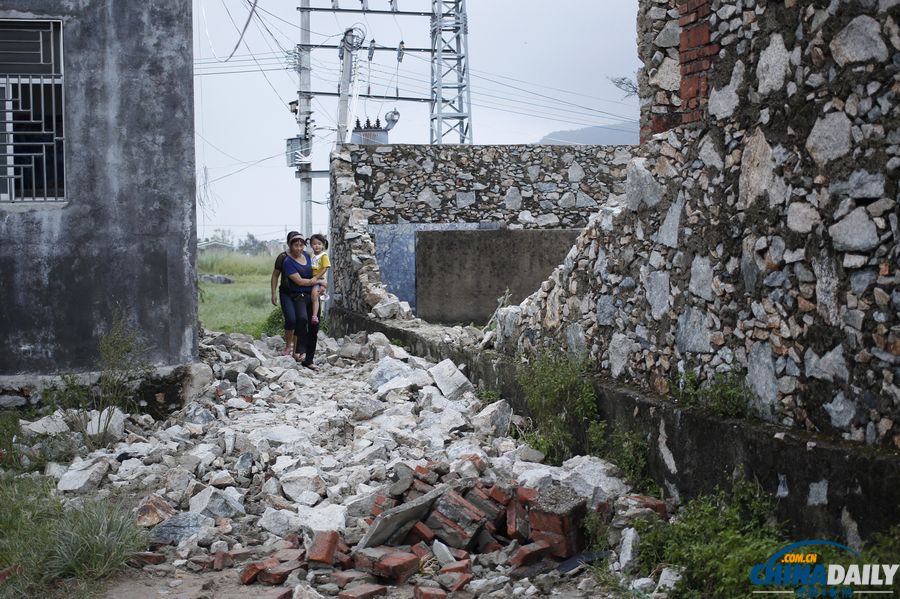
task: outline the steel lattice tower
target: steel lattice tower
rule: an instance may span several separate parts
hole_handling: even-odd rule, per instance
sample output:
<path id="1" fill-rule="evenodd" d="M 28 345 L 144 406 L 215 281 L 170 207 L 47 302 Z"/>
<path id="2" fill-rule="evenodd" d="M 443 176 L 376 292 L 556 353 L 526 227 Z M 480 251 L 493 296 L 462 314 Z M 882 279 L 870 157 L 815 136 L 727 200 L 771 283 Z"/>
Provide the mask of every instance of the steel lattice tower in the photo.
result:
<path id="1" fill-rule="evenodd" d="M 431 111 L 430 144 L 441 144 L 456 131 L 460 144 L 472 144 L 471 109 L 467 36 L 468 32 L 465 0 L 432 0 L 431 35 Z"/>

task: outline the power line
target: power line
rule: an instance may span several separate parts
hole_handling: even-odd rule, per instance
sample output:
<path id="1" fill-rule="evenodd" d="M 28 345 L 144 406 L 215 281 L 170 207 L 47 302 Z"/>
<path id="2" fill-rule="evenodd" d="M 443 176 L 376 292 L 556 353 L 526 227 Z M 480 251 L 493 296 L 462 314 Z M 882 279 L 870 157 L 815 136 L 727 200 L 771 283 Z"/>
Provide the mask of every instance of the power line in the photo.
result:
<path id="1" fill-rule="evenodd" d="M 240 32 L 239 38 L 231 52 L 224 62 L 228 62 L 235 53 L 243 40 L 248 27 L 255 11 L 258 0 L 253 0 L 250 12 L 244 25 Z M 232 18 L 229 11 L 223 0 L 223 5 L 226 9 L 230 18 Z M 234 24 L 233 18 L 232 23 Z"/>
<path id="2" fill-rule="evenodd" d="M 246 22 L 240 36 L 239 43 L 243 42 L 249 54 L 250 54 L 267 83 L 279 99 L 283 105 L 287 106 L 287 103 L 271 82 L 263 70 L 246 41 L 244 39 L 244 35 L 255 11 L 258 0 L 254 0 Z M 237 30 L 237 26 L 229 10 L 225 0 L 221 1 L 231 22 Z M 231 54 L 233 55 L 237 48 L 237 45 Z"/>
<path id="3" fill-rule="evenodd" d="M 239 173 L 260 163 L 278 157 L 284 156 L 284 151 L 281 151 L 276 154 L 260 159 L 245 166 L 239 169 L 209 180 L 205 182 L 205 187 L 213 183 Z"/>

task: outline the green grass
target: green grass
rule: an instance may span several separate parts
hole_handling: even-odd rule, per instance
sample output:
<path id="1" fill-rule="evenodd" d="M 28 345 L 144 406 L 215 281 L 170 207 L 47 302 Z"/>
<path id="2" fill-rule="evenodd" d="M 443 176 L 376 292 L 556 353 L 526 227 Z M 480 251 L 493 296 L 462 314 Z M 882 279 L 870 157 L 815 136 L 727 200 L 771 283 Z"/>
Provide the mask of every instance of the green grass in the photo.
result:
<path id="1" fill-rule="evenodd" d="M 221 274 L 235 278 L 234 284 L 217 284 L 200 282 L 199 317 L 205 328 L 217 331 L 246 333 L 258 338 L 264 331 L 268 334 L 280 334 L 265 325 L 272 312 L 270 281 L 275 259 L 270 256 L 250 256 L 232 252 L 201 252 L 198 256 L 198 271 L 202 274 Z"/>
<path id="2" fill-rule="evenodd" d="M 40 478 L 0 476 L 0 564 L 0 570 L 15 566 L 18 572 L 0 584 L 0 599 L 19 599 L 42 597 L 47 599 L 85 597 L 94 594 L 98 589 L 97 581 L 107 578 L 123 570 L 129 557 L 147 547 L 146 532 L 136 526 L 131 515 L 113 502 L 87 500 L 81 509 L 66 510 L 52 493 L 53 483 Z"/>

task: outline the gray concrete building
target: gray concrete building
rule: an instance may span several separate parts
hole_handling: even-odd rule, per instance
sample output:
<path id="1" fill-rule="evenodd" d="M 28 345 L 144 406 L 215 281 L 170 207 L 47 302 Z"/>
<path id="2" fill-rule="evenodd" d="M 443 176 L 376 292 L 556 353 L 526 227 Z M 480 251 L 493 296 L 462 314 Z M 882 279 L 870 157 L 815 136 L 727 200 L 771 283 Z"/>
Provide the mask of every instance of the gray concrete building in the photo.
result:
<path id="1" fill-rule="evenodd" d="M 122 2 L 110 0 L 6 0 L 0 9 L 0 340 L 0 375 L 49 374 L 93 370 L 98 364 L 98 341 L 118 313 L 136 332 L 151 362 L 161 366 L 192 361 L 197 351 L 196 249 L 191 0 L 159 0 L 152 2 Z"/>

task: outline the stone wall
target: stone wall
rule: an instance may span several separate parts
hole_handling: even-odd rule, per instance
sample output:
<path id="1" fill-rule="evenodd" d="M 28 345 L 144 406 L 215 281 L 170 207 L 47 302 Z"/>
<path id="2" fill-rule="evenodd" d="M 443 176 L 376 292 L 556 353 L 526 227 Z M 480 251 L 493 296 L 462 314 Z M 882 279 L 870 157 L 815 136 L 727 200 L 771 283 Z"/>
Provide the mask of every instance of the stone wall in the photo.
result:
<path id="1" fill-rule="evenodd" d="M 362 208 L 373 211 L 368 221 L 373 224 L 405 222 L 418 223 L 493 222 L 502 223 L 511 228 L 582 228 L 601 202 L 612 196 L 624 194 L 624 169 L 632 157 L 634 146 L 421 146 L 393 145 L 389 146 L 349 146 Z"/>
<path id="2" fill-rule="evenodd" d="M 8 0 L 0 10 L 0 18 L 62 20 L 65 139 L 65 202 L 20 202 L 0 204 L 0 350 L 0 376 L 60 373 L 98 369 L 98 341 L 119 312 L 137 332 L 148 361 L 164 366 L 191 362 L 197 355 L 197 318 L 195 205 L 191 3 L 187 0 L 125 3 L 102 0 Z"/>
<path id="3" fill-rule="evenodd" d="M 409 279 L 408 273 L 383 273 L 384 269 L 416 264 L 414 239 L 417 228 L 430 230 L 462 227 L 524 229 L 580 229 L 609 199 L 624 197 L 626 168 L 640 147 L 630 146 L 372 146 L 345 145 L 332 158 L 332 254 L 335 258 L 334 279 L 335 301 L 345 309 L 362 314 L 372 312 L 380 317 L 411 316 L 410 304 L 389 291 L 386 281 Z M 396 255 L 395 250 L 412 254 L 379 266 L 375 247 L 381 255 Z"/>
<path id="4" fill-rule="evenodd" d="M 733 370 L 743 376 L 755 394 L 755 411 L 766 419 L 871 444 L 900 448 L 900 250 L 898 244 L 897 171 L 900 161 L 897 95 L 900 90 L 900 6 L 893 0 L 830 3 L 795 0 L 785 2 L 681 0 L 678 5 L 681 16 L 695 15 L 691 30 L 709 27 L 709 44 L 721 45 L 705 73 L 709 103 L 698 101 L 699 119 L 649 139 L 642 156 L 629 165 L 625 199 L 610 199 L 588 225 L 565 261 L 531 298 L 504 313 L 500 347 L 529 351 L 554 344 L 591 354 L 606 375 L 666 394 L 677 373 L 693 369 L 705 379 Z M 670 12 L 655 11 L 657 24 L 644 24 L 645 30 L 661 30 L 673 20 Z M 653 8 L 670 6 L 647 0 L 641 4 L 645 20 Z M 690 63 L 681 51 L 681 74 Z M 681 41 L 691 34 L 684 19 Z M 644 98 L 652 108 L 658 97 Z"/>

